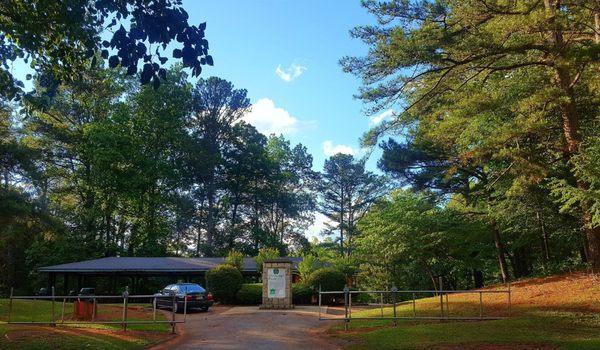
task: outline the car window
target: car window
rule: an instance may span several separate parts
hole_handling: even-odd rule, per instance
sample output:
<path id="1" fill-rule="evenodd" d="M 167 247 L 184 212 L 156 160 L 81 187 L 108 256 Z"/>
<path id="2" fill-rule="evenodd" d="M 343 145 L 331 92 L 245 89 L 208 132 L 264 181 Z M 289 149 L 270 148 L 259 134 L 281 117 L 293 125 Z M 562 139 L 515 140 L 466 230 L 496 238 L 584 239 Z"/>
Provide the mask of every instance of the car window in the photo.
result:
<path id="1" fill-rule="evenodd" d="M 205 289 L 200 286 L 201 285 L 195 284 L 187 284 L 183 285 L 179 285 L 179 292 L 182 293 L 197 293 L 195 292 L 204 293 L 205 291 Z"/>

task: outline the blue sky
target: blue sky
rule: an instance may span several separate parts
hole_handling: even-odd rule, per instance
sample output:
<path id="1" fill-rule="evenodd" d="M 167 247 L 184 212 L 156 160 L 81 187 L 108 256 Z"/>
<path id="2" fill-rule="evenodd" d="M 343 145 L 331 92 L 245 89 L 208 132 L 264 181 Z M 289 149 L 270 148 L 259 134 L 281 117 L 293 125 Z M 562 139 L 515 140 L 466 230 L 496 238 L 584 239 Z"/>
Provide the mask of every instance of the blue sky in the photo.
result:
<path id="1" fill-rule="evenodd" d="M 248 89 L 248 96 L 253 104 L 253 111 L 244 118 L 265 134 L 282 134 L 294 144 L 303 143 L 314 158 L 313 166 L 314 170 L 322 170 L 325 159 L 338 152 L 353 154 L 359 158 L 364 154 L 359 147 L 359 138 L 375 122 L 390 116 L 390 111 L 382 111 L 379 115 L 371 116 L 364 115 L 362 102 L 353 98 L 360 85 L 360 79 L 343 72 L 338 62 L 345 55 L 364 55 L 368 49 L 363 43 L 350 37 L 349 30 L 358 25 L 373 24 L 375 20 L 360 4 L 360 0 L 255 0 L 251 1 L 233 0 L 204 1 L 184 0 L 183 5 L 190 17 L 190 24 L 207 23 L 206 37 L 215 63 L 213 67 L 205 66 L 201 77 L 217 76 L 231 81 L 237 88 Z M 317 236 L 323 227 L 324 217 L 317 214 L 316 221 L 306 234 L 310 237 Z M 25 74 L 32 72 L 21 62 L 14 62 L 13 72 L 23 80 Z M 375 151 L 367 163 L 369 170 L 376 170 L 376 163 L 380 152 Z M 26 88 L 31 88 L 31 83 L 26 81 Z"/>
<path id="2" fill-rule="evenodd" d="M 215 75 L 232 81 L 236 87 L 247 89 L 252 103 L 256 103 L 253 114 L 247 120 L 265 133 L 282 132 L 293 143 L 301 143 L 307 146 L 314 159 L 314 169 L 321 170 L 326 157 L 336 151 L 352 152 L 359 154 L 359 138 L 369 127 L 369 118 L 362 113 L 363 107 L 361 102 L 352 98 L 361 83 L 357 78 L 343 72 L 338 62 L 343 55 L 360 55 L 365 53 L 367 48 L 363 43 L 350 37 L 349 30 L 357 25 L 373 23 L 374 19 L 360 4 L 359 0 L 331 1 L 265 1 L 198 1 L 188 0 L 183 3 L 190 16 L 191 24 L 207 21 L 206 36 L 210 44 L 210 52 L 216 64 L 203 70 L 203 77 Z M 375 168 L 376 159 L 372 159 L 369 163 L 371 170 Z"/>

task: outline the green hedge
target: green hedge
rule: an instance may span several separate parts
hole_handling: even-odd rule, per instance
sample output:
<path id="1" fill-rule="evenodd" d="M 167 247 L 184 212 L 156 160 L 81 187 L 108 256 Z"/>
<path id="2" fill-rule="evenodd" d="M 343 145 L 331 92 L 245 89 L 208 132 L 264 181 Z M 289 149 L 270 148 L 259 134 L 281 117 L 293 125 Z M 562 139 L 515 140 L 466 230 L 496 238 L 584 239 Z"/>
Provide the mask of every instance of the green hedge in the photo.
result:
<path id="1" fill-rule="evenodd" d="M 243 277 L 239 270 L 230 265 L 220 265 L 208 271 L 207 278 L 208 288 L 216 300 L 225 303 L 235 303 L 236 299 L 236 295 L 242 286 L 243 281 Z"/>
<path id="2" fill-rule="evenodd" d="M 298 284 L 293 284 L 292 289 L 292 295 L 293 303 L 297 305 L 306 304 L 310 304 L 313 295 L 315 294 L 311 287 L 307 285 L 300 283 L 296 283 Z"/>
<path id="3" fill-rule="evenodd" d="M 237 293 L 236 298 L 237 303 L 243 305 L 257 305 L 261 304 L 262 298 L 262 283 L 252 283 L 250 284 L 243 284 L 240 289 Z"/>
<path id="4" fill-rule="evenodd" d="M 328 267 L 324 267 L 316 270 L 308 276 L 307 280 L 305 284 L 314 289 L 312 290 L 318 291 L 320 286 L 322 291 L 342 291 L 346 283 L 345 277 L 343 273 L 338 270 L 334 268 Z"/>
<path id="5" fill-rule="evenodd" d="M 250 284 L 243 284 L 237 293 L 236 298 L 237 303 L 241 305 L 259 305 L 262 301 L 262 283 L 252 283 Z M 292 284 L 292 291 L 293 303 L 298 305 L 311 303 L 311 299 L 314 292 L 309 286 L 302 284 Z"/>

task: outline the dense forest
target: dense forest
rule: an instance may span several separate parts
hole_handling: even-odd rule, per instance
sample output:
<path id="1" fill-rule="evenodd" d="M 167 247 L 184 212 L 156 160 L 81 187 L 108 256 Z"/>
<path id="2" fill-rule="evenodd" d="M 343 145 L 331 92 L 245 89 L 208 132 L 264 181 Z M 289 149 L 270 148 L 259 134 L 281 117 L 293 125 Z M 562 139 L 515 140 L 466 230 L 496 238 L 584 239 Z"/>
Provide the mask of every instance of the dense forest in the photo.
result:
<path id="1" fill-rule="evenodd" d="M 78 17 L 62 4 L 48 4 L 52 23 L 79 22 L 54 28 L 65 45 L 57 50 L 52 32 L 30 35 L 40 18 L 23 18 L 0 5 L 1 48 L 0 96 L 0 292 L 12 286 L 32 288 L 41 281 L 34 270 L 39 266 L 106 256 L 223 256 L 234 250 L 253 257 L 263 248 L 273 248 L 281 255 L 303 255 L 302 274 L 306 275 L 325 264 L 341 271 L 355 288 L 436 288 L 439 276 L 449 288 L 468 288 L 571 269 L 600 267 L 600 139 L 597 132 L 600 115 L 600 5 L 595 1 L 524 0 L 520 1 L 364 1 L 362 5 L 376 17 L 378 25 L 357 27 L 350 33 L 369 47 L 367 56 L 342 58 L 341 67 L 364 82 L 359 94 L 371 115 L 390 110 L 390 116 L 363 135 L 362 146 L 382 150 L 377 170 L 367 168 L 366 160 L 339 153 L 326 160 L 321 173 L 306 147 L 276 135 L 264 135 L 241 119 L 252 107 L 246 91 L 223 79 L 203 76 L 193 83 L 189 76 L 199 76 L 204 64 L 213 65 L 202 26 L 189 26 L 183 9 L 167 1 L 162 4 L 170 17 L 182 22 L 175 30 L 161 22 L 115 31 L 111 41 L 101 39 L 99 21 L 118 13 L 134 22 L 144 13 L 110 7 L 111 1 L 90 2 L 91 17 Z M 144 40 L 165 45 L 176 38 L 184 46 L 171 54 L 182 62 L 166 67 L 162 56 L 145 55 Z M 7 62 L 31 58 L 35 61 L 31 92 L 9 71 Z M 309 242 L 305 234 L 318 212 L 329 218 L 321 241 Z M 145 62 L 138 72 L 137 60 Z"/>

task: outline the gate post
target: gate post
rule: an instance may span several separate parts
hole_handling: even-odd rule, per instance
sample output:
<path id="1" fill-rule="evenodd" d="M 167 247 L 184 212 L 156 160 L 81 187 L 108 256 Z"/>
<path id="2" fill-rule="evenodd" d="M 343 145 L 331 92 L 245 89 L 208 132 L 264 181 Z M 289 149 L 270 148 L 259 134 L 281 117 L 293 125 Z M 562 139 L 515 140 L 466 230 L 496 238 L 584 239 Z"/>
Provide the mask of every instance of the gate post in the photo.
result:
<path id="1" fill-rule="evenodd" d="M 346 285 L 343 290 L 344 294 L 344 306 L 345 310 L 344 323 L 344 330 L 346 331 L 348 330 L 348 326 L 349 318 L 348 319 L 349 308 L 348 310 L 349 305 L 348 300 L 349 302 L 349 289 L 347 285 Z"/>
<path id="2" fill-rule="evenodd" d="M 394 316 L 393 325 L 396 326 L 397 326 L 397 319 L 396 302 L 396 298 L 398 289 L 394 286 L 393 286 L 391 290 L 392 294 L 393 308 L 393 318 Z"/>

